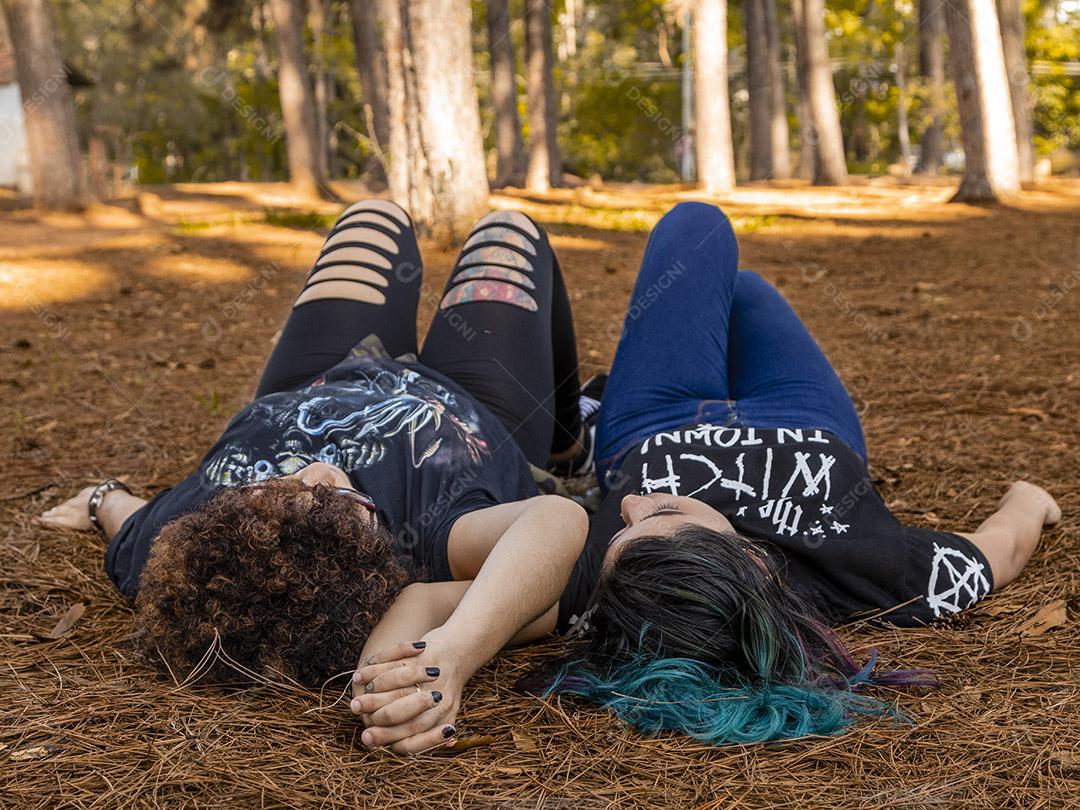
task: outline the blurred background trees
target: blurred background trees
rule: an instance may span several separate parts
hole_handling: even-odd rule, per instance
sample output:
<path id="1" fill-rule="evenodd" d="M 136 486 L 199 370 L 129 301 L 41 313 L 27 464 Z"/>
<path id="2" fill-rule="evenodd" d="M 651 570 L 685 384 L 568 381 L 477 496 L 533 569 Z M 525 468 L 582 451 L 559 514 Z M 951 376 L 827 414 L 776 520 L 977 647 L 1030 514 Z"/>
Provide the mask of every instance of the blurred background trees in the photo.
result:
<path id="1" fill-rule="evenodd" d="M 334 178 L 361 179 L 375 187 L 388 182 L 434 220 L 455 219 L 493 185 L 524 184 L 534 191 L 596 177 L 616 181 L 699 182 L 708 192 L 729 188 L 732 183 L 800 176 L 821 183 L 843 183 L 849 174 L 961 173 L 960 198 L 993 199 L 1055 166 L 1068 170 L 1080 148 L 1080 3 L 1073 0 L 674 0 L 426 0 L 407 4 L 372 0 L 145 0 L 141 1 L 1 0 L 11 32 L 6 50 L 15 57 L 39 203 L 66 208 L 81 199 L 80 173 L 72 169 L 73 142 L 86 162 L 95 155 L 110 168 L 87 173 L 94 193 L 111 194 L 119 184 L 191 181 L 289 179 L 308 193 L 327 196 Z"/>

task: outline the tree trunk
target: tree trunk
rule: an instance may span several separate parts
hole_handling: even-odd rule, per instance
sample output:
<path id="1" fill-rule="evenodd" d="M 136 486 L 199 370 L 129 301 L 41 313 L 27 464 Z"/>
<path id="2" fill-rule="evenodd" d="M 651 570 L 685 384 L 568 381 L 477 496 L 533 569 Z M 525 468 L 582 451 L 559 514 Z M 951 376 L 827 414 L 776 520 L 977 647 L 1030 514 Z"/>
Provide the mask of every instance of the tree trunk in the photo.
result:
<path id="1" fill-rule="evenodd" d="M 772 90 L 768 65 L 769 44 L 765 17 L 764 0 L 744 0 L 744 12 L 746 35 L 746 58 L 747 68 L 749 131 L 749 176 L 752 181 L 770 178 L 773 171 L 772 138 L 771 134 L 773 105 Z"/>
<path id="2" fill-rule="evenodd" d="M 927 85 L 927 98 L 930 121 L 921 138 L 919 160 L 915 170 L 919 174 L 936 175 L 942 163 L 944 148 L 945 77 L 944 38 L 945 23 L 941 0 L 919 0 L 919 51 L 920 73 Z"/>
<path id="3" fill-rule="evenodd" d="M 944 0 L 952 66 L 965 152 L 965 168 L 962 180 L 953 201 L 972 202 L 990 202 L 1019 190 L 1016 138 L 1001 38 L 994 0 Z"/>
<path id="4" fill-rule="evenodd" d="M 61 57 L 53 15 L 48 0 L 2 0 L 16 64 L 16 76 L 20 88 L 33 187 L 32 195 L 35 205 L 58 210 L 79 210 L 85 205 L 80 148 L 76 131 L 73 101 Z"/>
<path id="5" fill-rule="evenodd" d="M 869 84 L 860 65 L 856 70 L 853 84 L 855 89 L 854 93 L 850 94 L 852 111 L 846 146 L 850 150 L 854 160 L 860 163 L 868 163 L 869 153 L 870 127 L 867 115 L 866 103 Z"/>
<path id="6" fill-rule="evenodd" d="M 895 47 L 896 71 L 896 81 L 898 93 L 897 110 L 897 129 L 901 162 L 904 168 L 905 175 L 910 171 L 912 151 L 911 147 L 907 103 L 907 56 L 903 40 L 897 42 Z"/>
<path id="7" fill-rule="evenodd" d="M 578 45 L 578 15 L 582 11 L 582 7 L 578 5 L 577 0 L 566 0 L 566 8 L 565 13 L 562 17 L 565 40 L 564 46 L 568 58 L 577 55 Z M 661 23 L 660 27 L 665 38 L 667 33 L 665 26 Z"/>
<path id="8" fill-rule="evenodd" d="M 772 143 L 772 176 L 776 179 L 785 179 L 791 177 L 790 143 L 786 107 L 786 97 L 781 56 L 782 48 L 776 0 L 763 0 L 765 16 L 767 43 L 767 59 L 771 97 L 771 115 L 770 136 Z"/>
<path id="9" fill-rule="evenodd" d="M 388 91 L 387 58 L 380 26 L 380 14 L 377 0 L 350 0 L 350 12 L 358 72 L 361 84 L 365 126 L 372 151 L 379 160 L 379 169 L 374 173 L 377 180 L 384 180 L 386 174 L 382 164 L 383 152 L 389 148 L 390 132 L 388 103 L 387 98 Z"/>
<path id="10" fill-rule="evenodd" d="M 838 108 L 825 35 L 824 20 L 824 0 L 793 0 L 793 9 L 797 7 L 798 24 L 802 31 L 796 42 L 803 47 L 805 54 L 802 59 L 806 73 L 807 104 L 811 127 L 811 137 L 814 147 L 814 185 L 832 185 L 844 183 L 847 179 L 846 162 Z"/>
<path id="11" fill-rule="evenodd" d="M 476 90 L 473 73 L 471 39 L 471 7 L 468 0 L 378 0 L 387 61 L 390 138 L 389 182 L 391 197 L 407 207 L 419 231 L 443 238 L 462 236 L 487 206 L 488 188 Z"/>
<path id="12" fill-rule="evenodd" d="M 300 0 L 269 0 L 274 21 L 279 59 L 278 81 L 281 107 L 286 133 L 286 147 L 291 183 L 305 195 L 332 198 L 333 194 L 326 185 L 326 178 L 322 171 L 323 160 L 319 153 L 324 151 L 318 139 L 314 97 L 303 48 L 303 30 L 304 12 Z"/>
<path id="13" fill-rule="evenodd" d="M 692 182 L 695 165 L 695 148 L 693 128 L 694 113 L 693 106 L 693 68 L 691 39 L 692 17 L 690 12 L 684 8 L 681 19 L 681 36 L 682 64 L 680 74 L 680 86 L 681 108 L 680 112 L 681 136 L 676 146 L 680 167 L 680 179 L 684 182 Z"/>
<path id="14" fill-rule="evenodd" d="M 785 95 L 780 59 L 780 42 L 776 0 L 745 0 L 744 13 L 746 26 L 750 132 L 750 180 L 790 177 L 789 137 L 785 108 Z"/>
<path id="15" fill-rule="evenodd" d="M 816 150 L 811 108 L 809 102 L 810 94 L 809 67 L 807 61 L 807 48 L 805 40 L 805 28 L 803 24 L 803 9 L 800 0 L 793 0 L 791 4 L 796 51 L 795 58 L 798 89 L 798 103 L 800 142 L 798 177 L 803 180 L 812 181 L 816 173 Z"/>
<path id="16" fill-rule="evenodd" d="M 527 68 L 526 75 L 530 136 L 526 188 L 531 191 L 542 192 L 561 183 L 561 161 L 557 142 L 555 96 L 553 65 L 551 8 L 548 0 L 526 0 L 526 34 Z"/>
<path id="17" fill-rule="evenodd" d="M 1009 82 L 1017 145 L 1019 178 L 1023 182 L 1032 182 L 1034 173 L 1033 127 L 1031 99 L 1029 88 L 1029 72 L 1025 45 L 1026 25 L 1024 17 L 1022 0 L 998 0 L 998 4 L 1004 59 Z"/>
<path id="18" fill-rule="evenodd" d="M 694 0 L 693 7 L 694 106 L 695 116 L 697 173 L 699 184 L 706 193 L 713 194 L 730 190 L 736 184 L 728 87 L 727 58 L 727 0 Z"/>
<path id="19" fill-rule="evenodd" d="M 486 15 L 491 65 L 492 99 L 495 116 L 495 140 L 497 161 L 495 187 L 519 184 L 524 174 L 525 156 L 522 139 L 520 119 L 518 113 L 513 44 L 511 39 L 508 0 L 487 0 Z"/>
<path id="20" fill-rule="evenodd" d="M 324 67 L 324 55 L 327 19 L 327 10 L 324 4 L 325 0 L 309 0 L 309 18 L 313 36 L 314 64 L 311 78 L 313 82 L 316 124 L 316 141 L 319 146 L 320 170 L 323 177 L 328 178 L 332 175 L 330 146 L 331 132 L 328 121 L 328 109 L 330 90 L 330 75 Z"/>

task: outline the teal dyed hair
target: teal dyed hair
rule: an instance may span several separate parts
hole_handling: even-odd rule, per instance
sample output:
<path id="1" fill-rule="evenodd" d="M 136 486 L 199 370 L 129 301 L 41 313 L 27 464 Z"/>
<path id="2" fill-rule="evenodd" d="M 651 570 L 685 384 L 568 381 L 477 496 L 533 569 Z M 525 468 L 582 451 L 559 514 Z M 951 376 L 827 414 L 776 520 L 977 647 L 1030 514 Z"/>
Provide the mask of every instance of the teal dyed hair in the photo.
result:
<path id="1" fill-rule="evenodd" d="M 937 686 L 936 678 L 924 670 L 875 673 L 875 655 L 861 668 L 810 605 L 783 583 L 764 550 L 745 538 L 688 524 L 669 537 L 645 537 L 630 543 L 606 569 L 592 599 L 577 651 L 553 678 L 532 679 L 531 691 L 576 695 L 608 709 L 643 732 L 680 731 L 705 743 L 742 744 L 805 736 L 839 734 L 859 715 L 897 714 L 885 703 L 854 692 L 864 684 Z"/>
<path id="2" fill-rule="evenodd" d="M 600 672 L 589 670 L 562 673 L 547 690 L 582 697 L 616 714 L 621 720 L 648 734 L 675 730 L 707 744 L 745 744 L 815 735 L 830 735 L 842 732 L 857 714 L 879 714 L 891 711 L 885 704 L 838 687 L 763 683 L 756 686 L 726 684 L 714 669 L 698 660 L 686 658 L 651 658 L 643 656 Z"/>

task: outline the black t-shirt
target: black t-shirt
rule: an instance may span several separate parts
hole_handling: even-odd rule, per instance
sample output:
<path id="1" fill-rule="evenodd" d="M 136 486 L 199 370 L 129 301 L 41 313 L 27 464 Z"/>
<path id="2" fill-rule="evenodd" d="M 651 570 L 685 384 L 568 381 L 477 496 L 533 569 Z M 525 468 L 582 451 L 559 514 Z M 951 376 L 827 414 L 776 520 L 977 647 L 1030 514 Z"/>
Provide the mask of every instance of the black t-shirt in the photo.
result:
<path id="1" fill-rule="evenodd" d="M 531 497 L 538 493 L 529 464 L 501 424 L 488 410 L 448 378 L 411 360 L 388 358 L 378 342 L 369 340 L 360 344 L 347 358 L 305 388 L 261 396 L 236 415 L 193 473 L 173 488 L 165 490 L 127 519 L 107 549 L 105 564 L 108 574 L 124 594 L 132 599 L 155 536 L 166 523 L 198 507 L 220 489 L 293 473 L 318 460 L 343 468 L 356 488 L 374 498 L 380 520 L 392 530 L 400 550 L 413 558 L 431 581 L 452 580 L 447 554 L 447 538 L 458 517 L 481 508 Z"/>
<path id="2" fill-rule="evenodd" d="M 785 582 L 813 602 L 832 622 L 871 615 L 896 625 L 917 625 L 968 608 L 989 592 L 993 585 L 989 562 L 969 540 L 952 533 L 905 526 L 892 515 L 876 490 L 861 459 L 841 440 L 827 431 L 723 427 L 707 424 L 692 424 L 648 438 L 628 453 L 591 527 L 586 549 L 573 572 L 561 612 L 570 625 L 584 609 L 609 541 L 623 526 L 619 502 L 629 493 L 661 493 L 698 498 L 722 513 L 739 533 L 761 541 L 773 559 L 778 559 Z"/>

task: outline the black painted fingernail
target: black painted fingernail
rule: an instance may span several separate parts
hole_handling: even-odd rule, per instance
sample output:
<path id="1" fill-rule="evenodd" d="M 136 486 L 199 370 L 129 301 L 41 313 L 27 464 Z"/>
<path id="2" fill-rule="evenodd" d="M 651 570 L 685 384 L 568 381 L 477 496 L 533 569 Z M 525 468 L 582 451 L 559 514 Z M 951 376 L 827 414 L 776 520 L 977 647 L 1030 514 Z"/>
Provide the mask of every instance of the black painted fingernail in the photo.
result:
<path id="1" fill-rule="evenodd" d="M 431 696 L 434 702 L 434 703 L 438 704 L 442 699 L 443 697 L 440 691 L 432 691 Z"/>
<path id="2" fill-rule="evenodd" d="M 427 677 L 435 678 L 439 676 L 441 671 L 439 667 L 427 667 L 425 670 Z"/>
<path id="3" fill-rule="evenodd" d="M 427 645 L 427 641 L 417 641 L 412 643 L 413 648 L 418 649 L 425 649 Z"/>
<path id="4" fill-rule="evenodd" d="M 442 731 L 442 735 L 445 739 L 449 739 L 451 737 L 456 733 L 456 728 L 452 725 L 447 725 Z"/>

